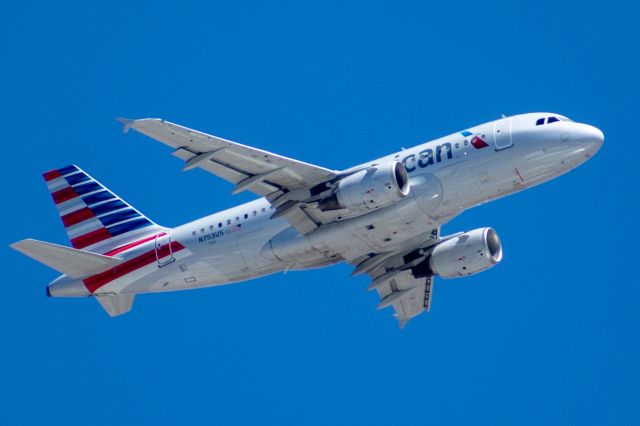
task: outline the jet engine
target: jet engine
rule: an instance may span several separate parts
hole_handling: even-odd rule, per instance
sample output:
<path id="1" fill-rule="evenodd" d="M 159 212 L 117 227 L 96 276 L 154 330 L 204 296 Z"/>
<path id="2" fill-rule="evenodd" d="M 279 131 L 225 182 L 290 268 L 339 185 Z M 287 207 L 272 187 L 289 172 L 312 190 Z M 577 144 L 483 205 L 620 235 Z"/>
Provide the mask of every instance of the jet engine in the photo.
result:
<path id="1" fill-rule="evenodd" d="M 444 278 L 451 278 L 467 276 L 489 269 L 502 260 L 502 247 L 498 235 L 494 229 L 488 227 L 472 230 L 438 244 L 433 250 L 429 260 L 430 269 L 436 274 Z"/>
<path id="2" fill-rule="evenodd" d="M 343 209 L 366 212 L 390 205 L 406 197 L 410 191 L 409 178 L 405 167 L 401 162 L 396 161 L 373 166 L 348 176 L 338 182 L 337 188 L 332 195 L 320 201 L 319 208 L 324 211 Z"/>

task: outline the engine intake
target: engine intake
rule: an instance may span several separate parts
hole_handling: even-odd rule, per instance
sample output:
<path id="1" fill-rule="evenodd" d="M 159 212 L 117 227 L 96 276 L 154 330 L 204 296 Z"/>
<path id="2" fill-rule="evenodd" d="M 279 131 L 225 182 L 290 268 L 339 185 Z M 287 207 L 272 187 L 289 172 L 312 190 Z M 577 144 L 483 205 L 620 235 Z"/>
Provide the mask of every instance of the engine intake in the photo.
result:
<path id="1" fill-rule="evenodd" d="M 443 278 L 452 278 L 472 275 L 491 268 L 502 260 L 502 248 L 499 236 L 494 229 L 487 227 L 473 230 L 438 244 L 433 250 L 429 262 L 432 271 Z"/>
<path id="2" fill-rule="evenodd" d="M 374 166 L 350 175 L 339 181 L 336 189 L 332 195 L 320 201 L 319 206 L 320 210 L 326 211 L 330 210 L 347 209 L 353 211 L 368 211 L 387 206 L 401 200 L 409 194 L 410 188 L 408 174 L 404 165 L 400 162 L 396 161 Z"/>

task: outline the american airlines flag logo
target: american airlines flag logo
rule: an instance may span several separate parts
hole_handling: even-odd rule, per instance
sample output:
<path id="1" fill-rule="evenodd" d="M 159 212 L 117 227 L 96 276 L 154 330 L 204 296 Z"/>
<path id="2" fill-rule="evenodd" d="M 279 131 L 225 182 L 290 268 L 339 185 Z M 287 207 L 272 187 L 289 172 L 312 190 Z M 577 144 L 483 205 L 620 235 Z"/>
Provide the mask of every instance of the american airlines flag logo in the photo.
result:
<path id="1" fill-rule="evenodd" d="M 86 173 L 74 165 L 45 172 L 43 176 L 73 247 L 79 249 L 92 249 L 99 245 L 107 247 L 109 241 L 142 229 L 149 227 L 149 233 L 153 232 L 153 223 L 121 199 L 101 185 Z"/>
<path id="2" fill-rule="evenodd" d="M 470 142 L 472 146 L 476 149 L 481 149 L 489 146 L 489 144 L 483 140 L 480 136 L 476 135 L 468 131 L 464 131 L 460 133 L 465 137 L 471 137 Z"/>

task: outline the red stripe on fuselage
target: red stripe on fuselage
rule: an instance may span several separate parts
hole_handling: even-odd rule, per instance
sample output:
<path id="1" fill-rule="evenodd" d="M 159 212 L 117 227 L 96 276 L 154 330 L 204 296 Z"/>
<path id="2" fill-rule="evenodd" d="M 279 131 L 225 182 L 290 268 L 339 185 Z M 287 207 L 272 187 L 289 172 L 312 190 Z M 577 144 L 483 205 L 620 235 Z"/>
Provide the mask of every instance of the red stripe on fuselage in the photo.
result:
<path id="1" fill-rule="evenodd" d="M 83 282 L 87 289 L 92 293 L 105 285 L 134 271 L 142 268 L 153 263 L 157 262 L 156 252 L 155 249 L 131 259 L 111 269 L 84 279 Z M 171 244 L 171 253 L 175 253 L 185 248 L 183 245 L 174 240 Z M 158 255 L 160 258 L 168 256 L 170 252 L 167 244 L 160 248 Z"/>
<path id="2" fill-rule="evenodd" d="M 159 234 L 148 237 L 119 247 L 113 250 L 106 253 L 104 254 L 107 256 L 113 256 L 117 254 L 135 247 L 152 240 L 159 236 L 166 235 L 164 232 Z"/>
<path id="3" fill-rule="evenodd" d="M 89 207 L 85 207 L 80 209 L 61 217 L 63 223 L 65 227 L 68 227 L 74 225 L 95 216 Z"/>
<path id="4" fill-rule="evenodd" d="M 96 230 L 72 239 L 71 242 L 74 248 L 81 249 L 96 243 L 112 237 L 112 236 L 106 228 L 100 228 Z"/>
<path id="5" fill-rule="evenodd" d="M 61 175 L 58 170 L 51 170 L 44 173 L 43 174 L 43 178 L 44 178 L 46 182 L 50 181 L 56 178 L 61 176 Z"/>
<path id="6" fill-rule="evenodd" d="M 62 189 L 51 194 L 55 204 L 59 204 L 74 198 L 78 196 L 78 195 L 73 188 L 69 187 L 66 187 Z"/>

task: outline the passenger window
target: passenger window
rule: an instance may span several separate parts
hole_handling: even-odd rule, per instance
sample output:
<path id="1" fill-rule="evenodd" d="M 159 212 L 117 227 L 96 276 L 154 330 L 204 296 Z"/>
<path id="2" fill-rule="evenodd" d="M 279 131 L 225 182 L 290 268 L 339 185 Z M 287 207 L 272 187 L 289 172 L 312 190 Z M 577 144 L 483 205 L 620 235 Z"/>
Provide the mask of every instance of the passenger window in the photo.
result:
<path id="1" fill-rule="evenodd" d="M 202 228 L 201 227 L 200 232 L 204 234 L 205 230 L 206 229 Z"/>
<path id="2" fill-rule="evenodd" d="M 192 232 L 192 236 L 195 236 L 196 235 L 196 231 L 195 230 Z"/>
<path id="3" fill-rule="evenodd" d="M 548 124 L 555 122 L 561 121 L 556 117 L 549 117 L 547 121 Z"/>
<path id="4" fill-rule="evenodd" d="M 231 224 L 231 219 L 227 219 L 227 223 L 226 221 L 227 225 L 229 225 Z"/>
<path id="5" fill-rule="evenodd" d="M 212 226 L 211 224 L 209 227 L 210 230 L 213 230 L 214 228 L 213 224 Z"/>
<path id="6" fill-rule="evenodd" d="M 257 212 L 255 209 L 252 213 L 252 214 L 254 217 L 257 216 Z"/>
<path id="7" fill-rule="evenodd" d="M 536 121 L 536 126 L 542 125 L 544 124 L 544 120 L 546 119 L 543 118 L 541 118 Z"/>
<path id="8" fill-rule="evenodd" d="M 236 216 L 235 221 L 237 222 L 241 221 L 240 220 L 239 216 Z"/>
<path id="9" fill-rule="evenodd" d="M 222 226 L 222 222 L 218 223 L 218 228 L 221 228 Z"/>
<path id="10" fill-rule="evenodd" d="M 265 209 L 264 206 L 261 210 L 262 213 L 265 213 Z"/>
<path id="11" fill-rule="evenodd" d="M 245 213 L 244 215 L 244 219 L 248 219 L 248 214 Z"/>

